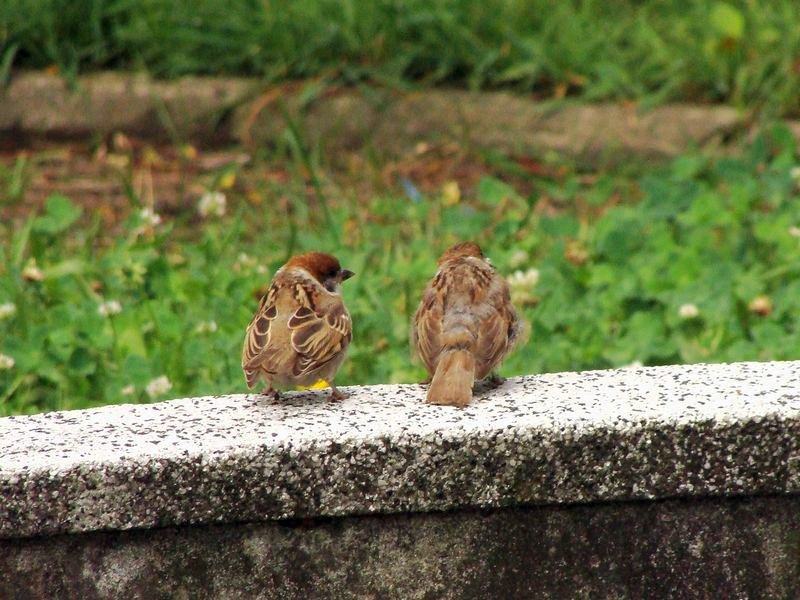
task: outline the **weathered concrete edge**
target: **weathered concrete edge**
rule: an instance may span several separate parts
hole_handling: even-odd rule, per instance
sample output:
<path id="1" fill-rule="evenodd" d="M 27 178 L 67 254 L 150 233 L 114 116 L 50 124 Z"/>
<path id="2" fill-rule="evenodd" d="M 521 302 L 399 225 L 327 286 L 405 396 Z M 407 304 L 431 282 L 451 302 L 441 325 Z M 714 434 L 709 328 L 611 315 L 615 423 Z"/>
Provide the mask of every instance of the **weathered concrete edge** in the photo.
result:
<path id="1" fill-rule="evenodd" d="M 614 155 L 662 158 L 678 155 L 689 147 L 720 144 L 732 135 L 750 129 L 746 116 L 727 106 L 674 104 L 643 111 L 630 104 L 565 105 L 554 110 L 525 97 L 507 93 L 433 89 L 404 93 L 380 88 L 367 94 L 350 89 L 330 91 L 308 101 L 301 82 L 270 88 L 256 79 L 191 77 L 170 81 L 154 81 L 144 75 L 109 72 L 84 75 L 72 89 L 62 77 L 38 72 L 17 73 L 0 93 L 0 134 L 42 137 L 83 137 L 120 131 L 148 138 L 177 139 L 201 144 L 235 142 L 274 143 L 285 128 L 284 109 L 295 117 L 302 116 L 310 143 L 321 144 L 331 151 L 368 147 L 390 157 L 410 151 L 419 141 L 460 143 L 518 154 L 542 154 L 552 151 L 590 163 L 613 160 Z M 789 124 L 800 139 L 800 121 Z"/>
<path id="2" fill-rule="evenodd" d="M 800 585 L 800 496 L 713 499 L 520 508 L 277 522 L 76 534 L 21 540 L 0 540 L 0 598 L 33 598 L 206 597 L 222 598 L 237 597 L 295 599 L 318 598 L 607 598 L 681 597 L 704 598 L 790 598 Z"/>
<path id="3" fill-rule="evenodd" d="M 153 80 L 144 74 L 104 72 L 81 76 L 72 85 L 63 77 L 36 71 L 26 71 L 14 75 L 6 87 L 0 90 L 0 133 L 7 136 L 57 138 L 83 138 L 121 131 L 146 138 L 192 140 L 208 143 L 231 141 L 230 131 L 224 122 L 231 108 L 243 102 L 257 92 L 258 84 L 254 80 L 231 78 L 187 77 L 172 81 Z"/>
<path id="4" fill-rule="evenodd" d="M 0 515 L 0 539 L 99 530 L 121 530 L 182 525 L 415 512 L 433 512 L 459 509 L 683 498 L 730 497 L 800 493 L 800 477 L 788 459 L 800 436 L 800 423 L 770 417 L 717 429 L 712 422 L 678 429 L 643 427 L 619 436 L 603 429 L 572 437 L 573 432 L 565 431 L 560 446 L 536 447 L 534 437 L 509 439 L 507 444 L 523 444 L 523 452 L 509 452 L 505 460 L 494 455 L 469 484 L 440 477 L 415 482 L 426 491 L 410 500 L 404 499 L 402 490 L 391 496 L 371 497 L 375 472 L 371 466 L 356 463 L 357 450 L 330 461 L 330 469 L 349 468 L 349 479 L 355 489 L 362 491 L 364 502 L 352 499 L 352 491 L 314 489 L 297 493 L 276 487 L 274 495 L 262 494 L 270 477 L 260 464 L 301 463 L 306 452 L 323 454 L 329 449 L 302 447 L 289 449 L 285 455 L 253 456 L 246 452 L 210 462 L 198 456 L 178 461 L 143 460 L 112 464 L 94 464 L 58 474 L 41 472 L 15 484 L 0 476 L 0 497 L 25 498 L 28 514 Z M 435 453 L 443 440 L 417 439 L 396 446 L 397 454 L 430 456 L 428 476 L 442 458 Z M 677 478 L 655 473 L 635 458 L 646 448 L 652 463 L 672 464 L 676 456 L 693 457 L 694 463 Z M 487 447 L 485 438 L 449 441 L 463 448 L 465 464 Z M 51 515 L 74 515 L 85 510 L 87 518 L 77 522 L 50 520 Z M 512 479 L 511 486 L 500 490 L 492 474 L 503 469 L 503 480 Z M 377 439 L 374 445 L 362 444 L 364 454 L 380 453 L 385 445 Z M 551 463 L 576 465 L 568 473 L 551 468 Z M 586 461 L 594 464 L 592 477 L 587 477 Z M 736 457 L 722 454 L 736 447 Z M 102 477 L 104 489 L 94 488 Z M 787 449 L 776 456 L 775 446 Z M 503 435 L 499 434 L 491 442 L 501 442 Z M 94 511 L 85 505 L 97 501 Z M 322 496 L 332 493 L 333 498 L 324 501 Z"/>
<path id="5" fill-rule="evenodd" d="M 61 432 L 86 431 L 85 452 L 61 467 L 29 468 L 24 462 L 0 471 L 0 538 L 107 529 L 376 513 L 440 511 L 464 507 L 489 507 L 657 498 L 800 493 L 800 409 L 796 384 L 800 362 L 646 368 L 634 373 L 608 371 L 520 378 L 464 412 L 423 406 L 421 386 L 358 388 L 346 404 L 319 406 L 310 394 L 296 403 L 261 406 L 253 398 L 190 399 L 191 413 L 180 402 L 63 413 L 0 420 L 0 429 L 31 446 L 24 423 L 36 423 L 42 449 L 35 451 L 45 460 L 59 450 L 50 440 Z M 116 461 L 91 455 L 91 447 L 101 439 L 81 424 L 101 415 L 106 436 L 128 435 L 128 441 L 205 419 L 210 409 L 215 417 L 201 426 L 201 437 L 176 454 L 171 445 Z M 292 427 L 319 423 L 321 418 L 331 422 L 305 436 L 292 434 Z M 118 423 L 113 413 L 119 411 L 143 413 L 139 423 Z M 411 432 L 392 429 L 391 419 L 407 419 Z M 235 443 L 238 435 L 265 436 L 264 442 Z M 227 433 L 231 441 L 215 450 L 206 444 Z M 559 412 L 557 426 L 530 425 Z M 343 438 L 341 432 L 360 425 L 369 429 Z M 235 410 L 232 418 L 217 420 L 215 411 Z M 675 410 L 701 415 L 674 420 Z M 666 409 L 647 412 L 653 401 L 663 402 Z M 729 400 L 739 408 L 725 415 Z M 617 402 L 610 418 L 602 411 Z M 332 423 L 345 423 L 338 433 Z"/>

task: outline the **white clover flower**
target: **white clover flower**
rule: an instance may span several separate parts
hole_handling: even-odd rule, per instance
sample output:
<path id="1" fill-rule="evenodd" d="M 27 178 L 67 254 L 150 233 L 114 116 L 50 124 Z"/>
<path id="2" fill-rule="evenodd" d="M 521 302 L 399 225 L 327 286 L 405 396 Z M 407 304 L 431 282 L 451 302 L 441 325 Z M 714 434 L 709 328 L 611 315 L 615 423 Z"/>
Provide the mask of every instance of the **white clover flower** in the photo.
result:
<path id="1" fill-rule="evenodd" d="M 145 207 L 139 211 L 138 215 L 141 221 L 141 224 L 134 228 L 132 232 L 134 236 L 140 236 L 150 231 L 162 222 L 162 217 L 157 213 L 156 213 L 152 207 Z"/>
<path id="2" fill-rule="evenodd" d="M 135 386 L 131 384 L 124 387 L 120 390 L 120 393 L 124 396 L 130 396 L 135 394 Z"/>
<path id="3" fill-rule="evenodd" d="M 520 270 L 514 272 L 508 279 L 509 285 L 513 288 L 524 288 L 529 289 L 535 287 L 539 280 L 540 274 L 538 269 L 531 268 L 523 272 Z"/>
<path id="4" fill-rule="evenodd" d="M 0 353 L 0 370 L 8 370 L 13 368 L 16 363 L 13 357 Z"/>
<path id="5" fill-rule="evenodd" d="M 198 206 L 198 211 L 202 217 L 215 216 L 220 217 L 224 216 L 226 209 L 226 197 L 224 193 L 217 191 L 206 191 L 201 197 Z"/>
<path id="6" fill-rule="evenodd" d="M 626 370 L 642 368 L 643 367 L 643 363 L 639 360 L 634 361 L 619 368 Z"/>
<path id="7" fill-rule="evenodd" d="M 10 302 L 0 304 L 0 320 L 7 318 L 15 314 L 17 309 L 16 305 Z"/>
<path id="8" fill-rule="evenodd" d="M 690 303 L 687 303 L 680 306 L 678 310 L 679 317 L 683 319 L 693 319 L 699 316 L 700 312 L 698 307 L 694 304 Z"/>
<path id="9" fill-rule="evenodd" d="M 22 272 L 23 278 L 29 281 L 34 281 L 41 282 L 44 278 L 44 274 L 38 266 L 35 259 L 31 259 L 26 265 Z"/>
<path id="10" fill-rule="evenodd" d="M 154 227 L 158 225 L 163 221 L 160 215 L 156 213 L 152 207 L 145 207 L 140 211 L 139 215 L 141 219 L 146 226 Z"/>
<path id="11" fill-rule="evenodd" d="M 254 268 L 256 265 L 256 259 L 243 252 L 238 255 L 238 256 L 233 266 L 234 271 L 239 272 L 243 270 L 248 270 Z"/>
<path id="12" fill-rule="evenodd" d="M 113 315 L 119 314 L 122 310 L 122 306 L 120 302 L 116 300 L 109 300 L 103 302 L 98 305 L 98 312 L 101 316 L 106 317 Z"/>
<path id="13" fill-rule="evenodd" d="M 145 388 L 147 395 L 151 398 L 155 398 L 167 392 L 172 388 L 172 384 L 166 376 L 162 375 L 150 381 Z"/>
<path id="14" fill-rule="evenodd" d="M 788 230 L 789 235 L 796 238 L 800 237 L 800 227 L 794 226 L 790 226 Z"/>
<path id="15" fill-rule="evenodd" d="M 531 268 L 525 271 L 518 270 L 513 273 L 507 279 L 510 289 L 512 302 L 526 304 L 535 303 L 536 299 L 533 293 L 533 289 L 539 281 L 540 274 L 537 268 Z"/>
<path id="16" fill-rule="evenodd" d="M 218 329 L 218 324 L 213 320 L 208 321 L 199 322 L 195 329 L 195 333 L 215 333 Z"/>
<path id="17" fill-rule="evenodd" d="M 509 266 L 512 268 L 518 268 L 528 262 L 529 258 L 528 253 L 523 250 L 515 250 L 511 255 L 509 259 Z"/>

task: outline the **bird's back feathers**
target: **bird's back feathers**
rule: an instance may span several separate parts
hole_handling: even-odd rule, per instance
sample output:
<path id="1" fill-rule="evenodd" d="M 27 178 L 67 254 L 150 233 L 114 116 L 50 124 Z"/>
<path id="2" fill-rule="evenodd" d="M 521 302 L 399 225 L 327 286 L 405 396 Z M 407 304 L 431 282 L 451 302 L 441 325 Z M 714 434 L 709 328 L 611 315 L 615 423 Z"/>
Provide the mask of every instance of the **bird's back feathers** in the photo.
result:
<path id="1" fill-rule="evenodd" d="M 415 316 L 412 331 L 412 345 L 433 377 L 428 394 L 428 401 L 433 403 L 464 405 L 470 400 L 473 380 L 487 377 L 513 347 L 518 337 L 519 320 L 512 304 L 507 283 L 483 257 L 477 245 L 467 247 L 463 244 L 450 249 L 440 261 L 440 269 L 427 287 Z"/>

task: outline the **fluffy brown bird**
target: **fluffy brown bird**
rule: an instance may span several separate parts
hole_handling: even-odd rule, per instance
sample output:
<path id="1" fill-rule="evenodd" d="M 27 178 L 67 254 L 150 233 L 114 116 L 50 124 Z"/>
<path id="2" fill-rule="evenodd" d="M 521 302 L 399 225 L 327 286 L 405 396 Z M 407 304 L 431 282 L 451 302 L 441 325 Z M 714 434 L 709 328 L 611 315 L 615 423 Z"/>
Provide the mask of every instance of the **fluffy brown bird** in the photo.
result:
<path id="1" fill-rule="evenodd" d="M 278 398 L 279 394 L 275 387 L 311 385 L 321 379 L 327 381 L 331 388 L 331 400 L 344 398 L 335 386 L 334 377 L 343 361 L 352 336 L 351 319 L 340 294 L 340 284 L 354 274 L 350 271 L 342 268 L 338 260 L 327 253 L 310 252 L 292 258 L 276 273 L 246 332 L 242 356 L 242 366 L 248 387 L 252 388 L 261 376 L 269 386 L 262 392 Z"/>
<path id="2" fill-rule="evenodd" d="M 480 247 L 472 242 L 463 242 L 455 245 L 445 252 L 438 261 L 439 270 L 427 286 L 415 315 L 412 330 L 412 347 L 421 358 L 432 378 L 426 400 L 433 404 L 465 406 L 471 401 L 474 380 L 489 376 L 520 338 L 521 323 L 511 302 L 508 285 L 484 256 Z"/>

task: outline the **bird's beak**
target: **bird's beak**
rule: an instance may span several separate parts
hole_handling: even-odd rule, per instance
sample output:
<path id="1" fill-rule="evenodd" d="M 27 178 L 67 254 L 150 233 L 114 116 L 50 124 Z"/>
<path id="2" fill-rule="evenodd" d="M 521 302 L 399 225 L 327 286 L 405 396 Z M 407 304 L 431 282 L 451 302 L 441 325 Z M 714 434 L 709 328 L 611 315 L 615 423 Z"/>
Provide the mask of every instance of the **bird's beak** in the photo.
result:
<path id="1" fill-rule="evenodd" d="M 342 269 L 340 272 L 341 280 L 343 281 L 348 279 L 352 277 L 355 273 L 351 271 L 346 269 Z"/>

